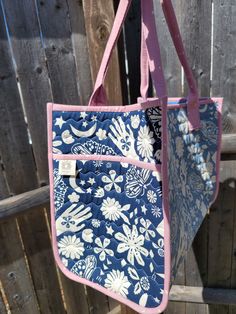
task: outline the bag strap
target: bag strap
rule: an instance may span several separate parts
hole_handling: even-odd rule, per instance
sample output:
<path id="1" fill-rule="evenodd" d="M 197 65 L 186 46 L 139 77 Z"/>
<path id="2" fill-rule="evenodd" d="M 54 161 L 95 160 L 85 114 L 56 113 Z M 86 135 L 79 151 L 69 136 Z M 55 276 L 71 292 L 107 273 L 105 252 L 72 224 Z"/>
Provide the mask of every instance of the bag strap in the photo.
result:
<path id="1" fill-rule="evenodd" d="M 94 105 L 93 106 L 101 105 L 108 102 L 107 101 L 107 100 L 105 92 L 103 85 L 106 74 L 108 69 L 108 65 L 111 57 L 112 51 L 117 41 L 123 25 L 126 16 L 131 3 L 131 0 L 121 0 L 118 7 L 110 35 L 106 45 L 101 64 L 99 69 L 94 87 L 94 90 L 90 98 L 88 106 Z"/>
<path id="2" fill-rule="evenodd" d="M 198 103 L 199 98 L 197 85 L 187 59 L 176 16 L 174 10 L 171 0 L 161 0 L 161 3 L 164 14 L 171 36 L 177 53 L 185 74 L 189 88 L 189 92 L 187 102 L 188 117 L 189 121 L 189 126 L 190 130 L 198 129 L 200 126 L 200 119 Z M 151 72 L 152 61 L 148 56 L 148 52 L 151 48 L 146 45 L 145 36 L 145 28 L 142 26 L 145 25 L 145 20 L 142 24 L 141 47 L 141 56 L 140 60 L 141 74 L 142 72 L 141 79 L 140 91 L 143 99 L 146 99 L 149 82 L 149 77 L 148 64 Z M 154 13 L 150 13 L 149 18 L 155 20 Z M 156 63 L 160 60 L 159 51 L 157 54 Z M 155 38 L 149 41 L 151 45 L 155 40 Z M 154 85 L 157 92 L 157 87 L 155 83 Z"/>
<path id="3" fill-rule="evenodd" d="M 154 16 L 150 19 L 150 15 L 152 15 L 153 9 L 153 4 L 152 0 L 142 0 L 142 27 L 144 36 L 142 42 L 146 44 L 141 51 L 149 54 L 142 58 L 143 62 L 150 60 L 153 60 L 152 65 L 150 68 L 153 81 L 156 83 L 155 87 L 160 98 L 167 97 L 166 86 L 160 55 L 160 49 L 157 34 Z M 105 90 L 103 86 L 105 77 L 107 72 L 109 62 L 111 57 L 112 51 L 116 43 L 129 8 L 132 0 L 121 0 L 119 4 L 112 29 L 105 50 L 99 71 L 96 80 L 93 93 L 91 97 L 89 102 L 89 106 L 93 105 L 94 106 L 107 104 L 107 100 Z M 146 75 L 142 73 L 143 68 L 149 74 L 149 65 L 147 62 L 146 66 L 141 68 L 141 76 L 145 79 Z M 150 40 L 153 40 L 153 43 L 151 44 Z M 149 49 L 145 49 L 145 47 L 149 47 Z M 151 36 L 148 34 L 151 33 Z M 146 50 L 150 50 L 149 52 Z"/>

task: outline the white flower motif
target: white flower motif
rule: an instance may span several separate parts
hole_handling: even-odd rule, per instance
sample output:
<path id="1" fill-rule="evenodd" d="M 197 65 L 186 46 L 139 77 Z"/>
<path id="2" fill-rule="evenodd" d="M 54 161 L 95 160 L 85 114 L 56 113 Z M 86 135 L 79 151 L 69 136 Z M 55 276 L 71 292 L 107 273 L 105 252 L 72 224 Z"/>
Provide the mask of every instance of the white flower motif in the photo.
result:
<path id="1" fill-rule="evenodd" d="M 100 141 L 101 141 L 107 138 L 106 130 L 104 130 L 100 128 L 96 133 L 96 135 Z"/>
<path id="2" fill-rule="evenodd" d="M 78 259 L 83 255 L 84 251 L 84 243 L 82 243 L 78 237 L 77 239 L 75 235 L 71 236 L 70 234 L 69 236 L 65 236 L 60 240 L 58 244 L 59 252 L 60 253 L 66 257 L 72 259 Z"/>
<path id="3" fill-rule="evenodd" d="M 147 195 L 148 201 L 151 203 L 155 203 L 157 200 L 157 195 L 154 191 L 150 190 L 148 190 Z"/>
<path id="4" fill-rule="evenodd" d="M 182 138 L 178 136 L 175 141 L 176 145 L 176 152 L 179 158 L 181 158 L 183 156 L 184 148 L 183 142 Z"/>
<path id="5" fill-rule="evenodd" d="M 135 129 L 137 129 L 139 127 L 140 123 L 140 119 L 138 115 L 134 115 L 132 116 L 131 117 L 131 126 Z"/>
<path id="6" fill-rule="evenodd" d="M 138 136 L 137 147 L 139 152 L 142 157 L 146 159 L 150 159 L 152 157 L 153 151 L 153 142 L 154 144 L 153 132 L 151 131 L 150 130 L 148 126 L 144 126 L 143 128 L 141 125 L 139 132 L 138 131 Z"/>
<path id="7" fill-rule="evenodd" d="M 79 195 L 74 192 L 72 194 L 68 195 L 68 197 L 71 203 L 77 203 L 79 201 L 80 197 Z"/>
<path id="8" fill-rule="evenodd" d="M 153 237 L 155 237 L 155 233 L 154 231 L 150 229 L 151 223 L 151 221 L 147 219 L 146 221 L 143 217 L 142 219 L 141 217 L 140 222 L 142 226 L 139 229 L 140 233 L 143 234 L 144 234 L 146 240 L 150 241 L 150 236 Z"/>
<path id="9" fill-rule="evenodd" d="M 150 283 L 148 279 L 148 277 L 143 277 L 140 279 L 140 283 L 143 290 L 146 291 L 150 289 Z"/>
<path id="10" fill-rule="evenodd" d="M 123 182 L 123 177 L 124 176 L 120 175 L 116 177 L 116 171 L 114 170 L 110 170 L 109 173 L 110 177 L 109 177 L 105 175 L 101 178 L 102 180 L 102 182 L 107 183 L 104 187 L 106 191 L 111 191 L 111 190 L 114 184 L 115 191 L 119 193 L 121 192 L 121 188 L 117 184 Z"/>
<path id="11" fill-rule="evenodd" d="M 123 212 L 124 211 L 126 211 L 130 209 L 130 205 L 129 204 L 125 205 L 122 207 L 118 201 L 117 202 L 115 198 L 111 198 L 109 197 L 105 199 L 104 199 L 102 203 L 101 209 L 102 213 L 105 217 L 107 219 L 111 221 L 115 221 L 119 219 L 121 217 L 125 222 L 129 224 L 128 218 L 127 218 Z"/>
<path id="12" fill-rule="evenodd" d="M 144 242 L 144 236 L 139 234 L 135 225 L 133 225 L 131 230 L 127 225 L 124 224 L 123 227 L 124 234 L 120 233 L 119 231 L 116 235 L 115 233 L 115 238 L 120 242 L 117 247 L 117 251 L 118 253 L 122 253 L 128 251 L 127 255 L 127 259 L 133 266 L 136 258 L 138 264 L 142 266 L 146 265 L 145 264 L 143 259 L 141 255 L 148 256 L 148 251 L 144 246 L 143 248 Z"/>
<path id="13" fill-rule="evenodd" d="M 92 221 L 91 222 L 93 227 L 95 228 L 99 228 L 101 223 L 100 222 L 98 219 L 92 219 Z"/>
<path id="14" fill-rule="evenodd" d="M 121 295 L 121 296 L 126 297 L 128 293 L 128 288 L 129 288 L 131 284 L 128 280 L 127 276 L 125 276 L 124 272 L 119 270 L 112 270 L 107 276 L 107 277 L 105 280 L 105 287 L 110 290 Z"/>
<path id="15" fill-rule="evenodd" d="M 94 252 L 97 254 L 99 254 L 99 257 L 100 261 L 104 261 L 106 257 L 106 255 L 114 256 L 114 252 L 110 249 L 106 248 L 109 246 L 110 242 L 110 240 L 106 238 L 102 242 L 100 238 L 96 238 L 95 241 L 95 242 L 97 245 L 98 246 L 94 248 Z"/>
<path id="16" fill-rule="evenodd" d="M 161 209 L 157 206 L 153 206 L 151 210 L 151 211 L 153 215 L 153 216 L 157 218 L 161 216 Z"/>
<path id="17" fill-rule="evenodd" d="M 157 245 L 158 251 L 158 255 L 162 257 L 164 257 L 164 240 L 163 239 L 159 239 Z"/>

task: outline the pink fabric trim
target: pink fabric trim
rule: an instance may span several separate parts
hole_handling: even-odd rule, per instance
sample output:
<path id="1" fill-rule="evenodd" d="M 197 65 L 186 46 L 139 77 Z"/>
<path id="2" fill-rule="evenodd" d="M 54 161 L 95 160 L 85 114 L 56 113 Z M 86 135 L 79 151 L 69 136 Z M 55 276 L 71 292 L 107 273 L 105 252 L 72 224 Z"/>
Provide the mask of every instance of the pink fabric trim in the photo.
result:
<path id="1" fill-rule="evenodd" d="M 162 103 L 160 99 L 156 98 L 151 98 L 146 101 L 137 103 L 132 105 L 116 106 L 89 106 L 91 107 L 86 106 L 68 105 L 61 104 L 47 103 L 52 105 L 52 111 L 80 111 L 103 112 L 130 112 L 138 110 L 144 110 L 153 107 L 158 106 L 162 106 Z M 168 104 L 168 110 L 171 109 L 182 108 L 186 107 L 187 103 L 187 102 L 182 104 L 178 104 L 178 102 L 184 98 L 179 97 L 181 98 L 168 98 L 168 102 L 176 102 L 177 104 Z M 199 104 L 209 104 L 215 102 L 220 102 L 221 98 L 206 98 L 202 99 L 200 97 L 199 101 Z"/>
<path id="2" fill-rule="evenodd" d="M 154 171 L 161 172 L 161 166 L 157 164 L 145 162 L 121 156 L 101 155 L 87 155 L 77 154 L 79 155 L 73 154 L 53 154 L 52 157 L 53 159 L 58 160 L 93 160 L 110 161 L 122 163 L 127 163 L 132 164 L 141 168 L 143 168 Z"/>
<path id="3" fill-rule="evenodd" d="M 50 191 L 50 203 L 52 239 L 52 244 L 54 256 L 57 264 L 63 273 L 69 278 L 75 281 L 80 283 L 85 284 L 109 296 L 130 307 L 139 313 L 149 314 L 153 314 L 162 313 L 165 309 L 168 303 L 168 297 L 170 281 L 170 263 L 171 259 L 170 252 L 170 240 L 169 217 L 168 186 L 167 161 L 166 157 L 163 162 L 161 168 L 165 171 L 163 175 L 167 178 L 163 186 L 163 199 L 164 233 L 165 261 L 165 276 L 163 298 L 161 303 L 158 307 L 154 308 L 145 308 L 121 296 L 120 296 L 113 292 L 95 283 L 89 281 L 83 278 L 80 278 L 74 274 L 69 271 L 63 264 L 60 258 L 58 251 L 56 236 L 55 216 L 54 197 L 54 184 L 53 180 L 52 137 L 52 112 L 54 108 L 55 110 L 53 103 L 48 103 L 47 106 L 48 135 L 48 153 L 49 169 Z M 164 136 L 163 142 L 163 146 L 164 150 L 167 151 L 167 144 Z M 164 131 L 166 127 L 166 119 L 164 119 L 163 127 Z M 163 132 L 167 134 L 167 130 Z M 60 105 L 60 107 L 64 105 Z"/>

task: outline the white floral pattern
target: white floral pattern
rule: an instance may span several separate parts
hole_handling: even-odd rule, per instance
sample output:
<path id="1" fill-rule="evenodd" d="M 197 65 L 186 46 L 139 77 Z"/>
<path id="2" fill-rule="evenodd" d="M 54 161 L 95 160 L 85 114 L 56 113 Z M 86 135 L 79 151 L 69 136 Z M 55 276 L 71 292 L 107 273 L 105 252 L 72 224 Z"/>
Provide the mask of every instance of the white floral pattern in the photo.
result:
<path id="1" fill-rule="evenodd" d="M 148 250 L 144 247 L 144 236 L 138 233 L 137 228 L 134 224 L 131 230 L 127 225 L 123 225 L 123 233 L 118 232 L 120 233 L 115 234 L 115 238 L 119 241 L 122 242 L 118 244 L 117 250 L 120 254 L 127 251 L 127 259 L 133 266 L 136 260 L 139 265 L 144 266 L 144 261 L 142 255 L 146 256 L 147 258 L 148 254 Z"/>
<path id="2" fill-rule="evenodd" d="M 161 172 L 135 166 L 122 158 L 122 163 L 114 161 L 108 156 L 126 157 L 145 162 L 161 164 L 162 133 L 161 118 L 161 108 L 156 107 L 145 110 L 136 110 L 130 113 L 114 112 L 85 112 L 80 115 L 64 111 L 53 112 L 53 141 L 57 141 L 54 149 L 56 154 L 80 154 L 91 155 L 91 160 L 76 160 L 77 174 L 75 178 L 58 175 L 58 160 L 53 159 L 54 177 L 54 192 L 56 231 L 58 251 L 64 266 L 75 275 L 100 285 L 140 305 L 152 308 L 156 307 L 162 302 L 165 279 L 165 254 L 168 249 L 164 244 L 165 228 L 163 212 Z M 170 202 L 171 220 L 172 270 L 175 274 L 213 198 L 217 180 L 216 173 L 216 148 L 218 135 L 216 110 L 217 104 L 209 104 L 200 108 L 202 129 L 190 133 L 185 106 L 175 107 L 168 112 L 169 146 Z M 101 157 L 95 159 L 92 155 L 100 155 Z M 104 160 L 102 155 L 108 155 Z"/>
<path id="3" fill-rule="evenodd" d="M 73 236 L 69 235 L 70 236 L 65 236 L 60 240 L 58 244 L 59 252 L 60 253 L 64 256 L 73 260 L 77 258 L 78 259 L 83 255 L 84 251 L 84 243 L 80 241 L 81 240 L 74 235 Z"/>

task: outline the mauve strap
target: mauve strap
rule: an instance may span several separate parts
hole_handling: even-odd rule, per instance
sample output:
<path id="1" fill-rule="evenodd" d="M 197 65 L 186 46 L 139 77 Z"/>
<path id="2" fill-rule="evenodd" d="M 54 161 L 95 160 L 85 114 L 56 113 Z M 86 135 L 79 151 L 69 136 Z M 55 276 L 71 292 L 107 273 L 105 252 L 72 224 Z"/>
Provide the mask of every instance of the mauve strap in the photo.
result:
<path id="1" fill-rule="evenodd" d="M 141 53 L 140 57 L 141 79 L 140 93 L 143 100 L 147 99 L 147 94 L 149 82 L 149 69 L 151 74 L 151 75 L 156 92 L 158 97 L 167 97 L 167 92 L 165 79 L 161 60 L 161 56 L 159 43 L 155 20 L 153 4 L 153 0 L 141 0 L 141 22 L 142 26 L 141 37 Z"/>
<path id="2" fill-rule="evenodd" d="M 183 67 L 189 88 L 188 103 L 188 114 L 189 124 L 190 130 L 196 129 L 200 127 L 200 120 L 198 104 L 198 92 L 197 85 L 195 80 L 191 69 L 188 63 L 180 32 L 178 24 L 171 0 L 161 0 L 162 7 L 172 39 L 178 55 L 180 61 Z M 147 89 L 149 77 L 147 68 L 147 64 L 151 62 L 144 59 L 147 55 L 145 50 L 149 50 L 149 47 L 145 47 L 146 44 L 142 37 L 141 49 L 143 52 L 141 50 L 141 73 L 144 73 L 141 76 L 141 84 L 140 89 L 142 97 L 145 97 L 147 94 Z M 157 56 L 155 62 L 156 64 L 160 59 L 157 51 Z M 149 17 L 151 20 L 153 16 L 153 12 L 149 12 Z M 152 41 L 156 41 L 155 37 L 153 37 Z M 142 0 L 145 1 L 149 2 L 149 0 Z M 156 89 L 158 87 L 154 85 Z M 148 75 L 145 77 L 143 76 Z"/>
<path id="3" fill-rule="evenodd" d="M 111 57 L 112 51 L 117 41 L 123 25 L 126 16 L 131 3 L 131 0 L 120 0 L 120 1 L 116 14 L 111 32 L 106 46 L 102 60 L 96 80 L 93 93 L 91 97 L 90 98 L 88 106 L 94 105 L 92 106 L 100 105 L 105 103 L 106 105 L 107 101 L 105 91 L 103 85 L 106 74 L 108 67 L 109 62 Z"/>

